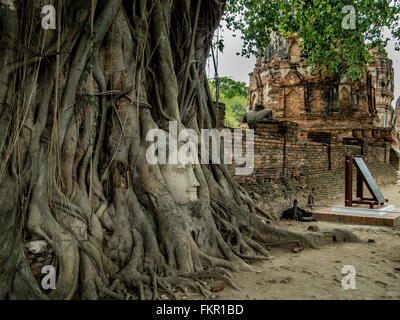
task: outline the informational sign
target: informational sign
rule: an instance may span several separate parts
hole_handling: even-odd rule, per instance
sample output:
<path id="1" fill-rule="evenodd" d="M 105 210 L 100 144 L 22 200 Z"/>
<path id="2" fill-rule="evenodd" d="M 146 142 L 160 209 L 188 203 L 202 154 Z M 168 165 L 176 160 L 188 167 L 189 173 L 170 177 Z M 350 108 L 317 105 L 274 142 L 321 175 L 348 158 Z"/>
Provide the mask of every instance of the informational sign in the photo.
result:
<path id="1" fill-rule="evenodd" d="M 354 162 L 357 168 L 360 172 L 369 190 L 381 205 L 382 204 L 386 202 L 386 200 L 380 190 L 375 180 L 366 165 L 363 159 L 355 157 Z"/>

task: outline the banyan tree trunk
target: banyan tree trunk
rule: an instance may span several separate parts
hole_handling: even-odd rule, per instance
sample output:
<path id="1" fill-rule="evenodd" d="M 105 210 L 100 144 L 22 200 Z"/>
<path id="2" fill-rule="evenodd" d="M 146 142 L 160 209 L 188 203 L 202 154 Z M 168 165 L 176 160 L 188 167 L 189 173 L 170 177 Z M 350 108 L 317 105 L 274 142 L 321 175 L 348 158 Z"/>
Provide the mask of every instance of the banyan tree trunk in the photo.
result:
<path id="1" fill-rule="evenodd" d="M 193 289 L 207 295 L 207 288 L 202 278 L 218 278 L 231 283 L 229 270 L 250 269 L 246 261 L 269 258 L 265 245 L 288 240 L 299 240 L 302 244 L 311 246 L 330 237 L 332 233 L 294 234 L 268 225 L 245 191 L 236 185 L 224 164 L 196 164 L 190 169 L 195 176 L 197 195 L 190 201 L 179 201 L 173 186 L 174 169 L 149 164 L 145 155 L 150 142 L 146 141 L 148 131 L 155 128 L 167 130 L 169 121 L 176 121 L 180 129 L 189 128 L 199 132 L 202 128 L 216 128 L 216 118 L 205 72 L 205 66 L 214 32 L 223 14 L 224 0 L 129 0 L 53 1 L 56 12 L 56 29 L 42 29 L 44 0 L 0 0 L 0 299 L 89 299 L 137 297 L 156 300 L 161 292 L 177 298 L 172 288 Z M 56 269 L 56 285 L 54 289 L 42 289 L 40 268 L 45 262 Z M 334 230 L 336 239 L 352 240 L 350 235 Z M 45 248 L 33 249 L 28 245 L 45 243 Z"/>

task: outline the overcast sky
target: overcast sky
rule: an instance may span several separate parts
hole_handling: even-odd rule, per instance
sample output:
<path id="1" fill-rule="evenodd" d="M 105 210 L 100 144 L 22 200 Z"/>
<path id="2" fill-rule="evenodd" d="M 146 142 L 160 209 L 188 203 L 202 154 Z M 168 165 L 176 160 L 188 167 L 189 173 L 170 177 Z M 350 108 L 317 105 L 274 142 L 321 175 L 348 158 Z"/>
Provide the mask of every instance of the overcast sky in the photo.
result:
<path id="1" fill-rule="evenodd" d="M 249 73 L 253 71 L 256 61 L 255 56 L 249 59 L 241 56 L 237 56 L 236 53 L 241 51 L 242 45 L 242 41 L 239 36 L 233 38 L 233 33 L 226 28 L 222 28 L 219 35 L 223 37 L 225 47 L 224 52 L 218 54 L 218 69 L 219 77 L 229 77 L 237 81 L 246 82 L 248 85 L 249 79 Z M 400 52 L 394 50 L 395 41 L 391 40 L 387 48 L 388 56 L 393 61 L 394 73 L 394 84 L 395 88 L 393 106 L 395 106 L 397 99 L 400 95 Z M 210 78 L 214 76 L 212 60 L 208 62 L 207 71 Z M 391 35 L 389 31 L 384 35 L 390 37 Z"/>

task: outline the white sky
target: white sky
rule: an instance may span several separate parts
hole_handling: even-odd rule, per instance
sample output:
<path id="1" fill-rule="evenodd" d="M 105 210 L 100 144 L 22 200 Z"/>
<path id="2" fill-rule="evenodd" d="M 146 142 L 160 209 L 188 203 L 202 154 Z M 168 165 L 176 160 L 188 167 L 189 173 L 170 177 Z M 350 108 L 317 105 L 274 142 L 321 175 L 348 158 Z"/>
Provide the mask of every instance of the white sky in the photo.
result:
<path id="1" fill-rule="evenodd" d="M 218 69 L 219 77 L 229 77 L 237 81 L 249 83 L 249 73 L 253 71 L 256 61 L 255 57 L 251 57 L 250 59 L 235 55 L 237 52 L 241 52 L 242 44 L 242 40 L 239 35 L 233 38 L 233 32 L 224 27 L 220 32 L 220 37 L 222 36 L 224 40 L 224 52 L 218 54 Z M 394 74 L 394 99 L 392 103 L 393 107 L 394 107 L 398 97 L 400 96 L 400 52 L 394 50 L 395 41 L 391 40 L 386 49 L 388 53 L 388 57 L 393 60 Z M 207 67 L 207 72 L 210 77 L 214 77 L 214 67 L 211 59 L 210 58 Z M 384 35 L 391 38 L 391 34 L 388 30 Z"/>

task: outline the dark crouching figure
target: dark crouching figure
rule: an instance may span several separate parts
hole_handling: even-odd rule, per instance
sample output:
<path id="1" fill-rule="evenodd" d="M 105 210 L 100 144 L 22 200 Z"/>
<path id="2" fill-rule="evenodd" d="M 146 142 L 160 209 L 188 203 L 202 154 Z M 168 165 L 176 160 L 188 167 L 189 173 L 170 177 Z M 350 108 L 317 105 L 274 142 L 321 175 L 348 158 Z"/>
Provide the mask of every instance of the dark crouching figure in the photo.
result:
<path id="1" fill-rule="evenodd" d="M 316 219 L 312 218 L 312 213 L 297 207 L 297 201 L 295 198 L 293 207 L 288 209 L 283 212 L 281 218 L 285 220 L 297 220 L 303 222 L 310 222 L 317 221 Z M 309 219 L 304 219 L 306 218 L 311 218 Z"/>
<path id="2" fill-rule="evenodd" d="M 255 105 L 255 109 L 256 110 L 247 112 L 244 114 L 242 122 L 248 124 L 250 129 L 255 127 L 257 122 L 266 119 L 272 119 L 272 111 L 268 109 L 265 109 L 262 104 L 256 103 Z"/>

